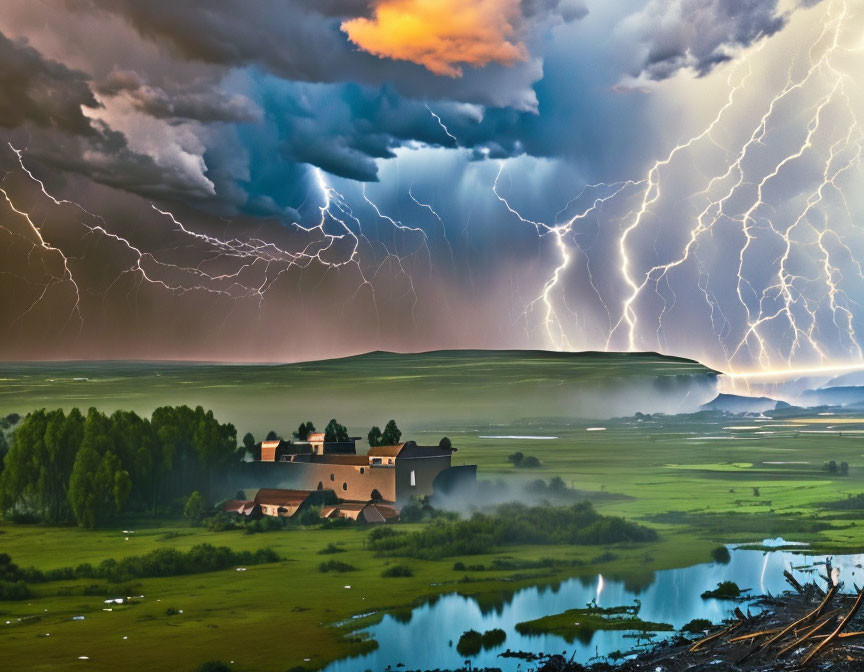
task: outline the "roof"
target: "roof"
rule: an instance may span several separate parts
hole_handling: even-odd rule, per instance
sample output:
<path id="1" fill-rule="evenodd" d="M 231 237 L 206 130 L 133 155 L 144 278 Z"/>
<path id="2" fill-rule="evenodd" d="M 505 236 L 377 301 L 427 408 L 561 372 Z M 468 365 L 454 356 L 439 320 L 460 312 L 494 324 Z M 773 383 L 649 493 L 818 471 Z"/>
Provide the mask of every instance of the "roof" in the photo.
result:
<path id="1" fill-rule="evenodd" d="M 414 443 L 412 442 L 398 444 L 385 446 L 379 446 L 371 447 L 368 454 L 369 456 L 382 457 L 397 457 L 408 443 Z"/>
<path id="2" fill-rule="evenodd" d="M 282 442 L 281 438 L 276 440 L 262 441 L 261 444 L 262 448 L 277 448 Z"/>
<path id="3" fill-rule="evenodd" d="M 314 432 L 309 434 L 307 440 L 310 442 L 323 442 L 325 437 L 325 432 Z"/>
<path id="4" fill-rule="evenodd" d="M 249 502 L 242 500 L 228 500 L 223 503 L 223 510 L 227 512 L 234 512 L 238 513 L 242 512 L 245 507 Z"/>
<path id="5" fill-rule="evenodd" d="M 412 458 L 446 456 L 451 455 L 456 449 L 454 448 L 444 449 L 438 446 L 419 446 L 413 441 L 409 441 L 404 443 L 390 446 L 378 446 L 370 448 L 368 455 L 371 457 L 385 457 L 392 458 L 396 457 L 405 458 Z"/>
<path id="6" fill-rule="evenodd" d="M 269 505 L 273 506 L 288 505 L 296 505 L 303 502 L 310 496 L 311 492 L 303 490 L 277 489 L 260 489 L 255 497 L 255 503 L 261 505 Z"/>

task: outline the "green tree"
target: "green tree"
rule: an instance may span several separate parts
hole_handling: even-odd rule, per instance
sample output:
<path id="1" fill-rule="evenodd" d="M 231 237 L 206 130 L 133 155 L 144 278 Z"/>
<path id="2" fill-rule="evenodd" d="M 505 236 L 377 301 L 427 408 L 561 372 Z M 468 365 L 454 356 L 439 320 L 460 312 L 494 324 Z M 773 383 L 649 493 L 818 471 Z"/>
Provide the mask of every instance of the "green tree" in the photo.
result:
<path id="1" fill-rule="evenodd" d="M 115 510 L 119 513 L 124 511 L 133 488 L 132 480 L 128 471 L 122 469 L 114 472 L 114 478 L 113 491 Z"/>
<path id="2" fill-rule="evenodd" d="M 184 517 L 194 524 L 200 521 L 203 517 L 205 508 L 204 499 L 198 490 L 192 492 L 186 502 L 184 510 Z"/>
<path id="3" fill-rule="evenodd" d="M 325 429 L 324 434 L 324 442 L 344 442 L 349 440 L 347 428 L 343 425 L 339 424 L 335 418 L 328 423 Z"/>
<path id="4" fill-rule="evenodd" d="M 515 466 L 513 467 L 519 468 L 522 464 L 525 458 L 524 453 L 520 452 L 516 452 L 508 456 L 507 459 L 509 461 Z"/>
<path id="5" fill-rule="evenodd" d="M 244 436 L 242 440 L 243 445 L 245 449 L 249 452 L 253 452 L 255 447 L 256 442 L 251 432 L 247 432 Z"/>
<path id="6" fill-rule="evenodd" d="M 314 425 L 311 421 L 306 421 L 300 425 L 297 432 L 297 436 L 298 440 L 303 441 L 307 441 L 310 434 L 316 432 L 316 429 Z"/>
<path id="7" fill-rule="evenodd" d="M 396 445 L 400 443 L 402 433 L 397 426 L 395 420 L 391 419 L 384 428 L 382 435 L 382 445 Z"/>
<path id="8" fill-rule="evenodd" d="M 265 440 L 268 441 L 278 440 L 279 439 L 279 435 L 277 434 L 275 430 L 270 430 L 267 434 Z"/>
<path id="9" fill-rule="evenodd" d="M 23 421 L 14 434 L 12 443 L 4 460 L 3 476 L 0 480 L 0 508 L 6 510 L 14 506 L 39 514 L 45 522 L 60 523 L 69 519 L 70 513 L 67 502 L 67 488 L 74 460 L 81 443 L 84 419 L 76 408 L 67 417 L 62 410 L 46 411 L 42 409 L 32 413 Z"/>
<path id="10" fill-rule="evenodd" d="M 119 490 L 115 493 L 118 472 L 122 471 L 121 459 L 114 453 L 110 420 L 103 414 L 91 407 L 85 420 L 82 443 L 75 460 L 69 482 L 69 501 L 76 520 L 81 527 L 92 528 L 112 517 L 118 510 L 117 503 L 118 495 L 123 495 L 124 477 L 120 476 Z"/>
<path id="11" fill-rule="evenodd" d="M 441 439 L 439 443 L 439 447 L 443 450 L 452 450 L 452 441 L 446 436 Z"/>
<path id="12" fill-rule="evenodd" d="M 383 445 L 382 440 L 382 432 L 378 426 L 373 426 L 370 430 L 367 436 L 369 445 L 370 447 L 374 447 Z"/>

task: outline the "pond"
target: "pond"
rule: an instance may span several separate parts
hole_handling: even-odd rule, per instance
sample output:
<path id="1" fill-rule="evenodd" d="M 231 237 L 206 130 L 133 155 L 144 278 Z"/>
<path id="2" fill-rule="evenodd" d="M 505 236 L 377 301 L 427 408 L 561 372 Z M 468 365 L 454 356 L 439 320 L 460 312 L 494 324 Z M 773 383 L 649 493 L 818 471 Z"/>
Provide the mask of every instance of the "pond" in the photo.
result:
<path id="1" fill-rule="evenodd" d="M 553 586 L 528 587 L 496 598 L 477 598 L 448 594 L 403 613 L 385 615 L 380 623 L 362 630 L 379 643 L 378 649 L 366 655 L 339 660 L 325 668 L 326 672 L 361 672 L 365 670 L 382 671 L 389 665 L 394 669 L 401 663 L 408 669 L 451 669 L 464 666 L 466 658 L 455 650 L 461 633 L 471 629 L 482 632 L 495 628 L 503 629 L 507 636 L 505 643 L 471 658 L 473 667 L 497 667 L 507 672 L 514 672 L 532 667 L 519 659 L 497 657 L 504 650 L 566 654 L 583 663 L 593 657 L 633 649 L 637 642 L 633 634 L 619 631 L 596 631 L 589 640 L 569 642 L 556 635 L 524 636 L 515 631 L 517 623 L 585 606 L 593 600 L 601 607 L 631 606 L 636 598 L 641 601 L 640 618 L 645 621 L 672 624 L 676 629 L 696 618 L 705 618 L 717 623 L 729 615 L 737 603 L 700 598 L 701 593 L 715 587 L 719 581 L 732 580 L 743 589 L 750 588 L 754 596 L 768 593 L 777 594 L 789 589 L 781 572 L 787 568 L 803 583 L 814 579 L 817 571 L 813 564 L 824 562 L 826 557 L 779 550 L 764 551 L 730 548 L 731 561 L 727 564 L 706 563 L 685 568 L 650 572 L 637 576 L 615 578 L 598 574 L 591 577 L 569 579 Z M 832 557 L 849 591 L 854 583 L 864 584 L 864 555 Z"/>

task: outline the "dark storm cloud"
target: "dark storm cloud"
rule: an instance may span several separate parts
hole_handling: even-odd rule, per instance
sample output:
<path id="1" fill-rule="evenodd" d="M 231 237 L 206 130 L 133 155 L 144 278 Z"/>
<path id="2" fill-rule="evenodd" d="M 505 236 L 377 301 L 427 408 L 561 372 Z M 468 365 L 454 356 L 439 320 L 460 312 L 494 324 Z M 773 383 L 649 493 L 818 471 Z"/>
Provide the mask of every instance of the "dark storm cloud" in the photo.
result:
<path id="1" fill-rule="evenodd" d="M 654 0 L 641 11 L 625 20 L 626 29 L 643 48 L 643 57 L 631 73 L 634 77 L 642 75 L 653 80 L 662 80 L 672 76 L 682 69 L 691 69 L 699 76 L 704 76 L 716 66 L 731 59 L 736 49 L 748 46 L 781 30 L 787 23 L 789 15 L 778 13 L 778 0 L 680 0 L 676 2 Z M 809 0 L 809 4 L 815 4 L 819 0 Z"/>
<path id="2" fill-rule="evenodd" d="M 28 160 L 36 159 L 52 168 L 83 175 L 97 182 L 145 196 L 188 200 L 205 199 L 213 195 L 182 171 L 163 164 L 158 164 L 149 156 L 133 151 L 122 133 L 113 130 L 100 120 L 92 120 L 94 133 L 86 137 L 54 131 L 31 135 L 25 151 Z"/>
<path id="3" fill-rule="evenodd" d="M 170 93 L 159 87 L 149 85 L 135 71 L 114 69 L 105 80 L 97 83 L 94 88 L 101 95 L 113 97 L 124 95 L 136 109 L 155 118 L 170 119 L 185 119 L 205 122 L 232 122 L 239 123 L 259 121 L 262 113 L 254 104 L 245 97 L 224 92 L 212 84 L 202 83 L 185 86 L 180 90 Z"/>
<path id="4" fill-rule="evenodd" d="M 43 58 L 41 54 L 22 40 L 13 42 L 0 31 L 0 126 L 13 127 L 29 122 L 45 127 L 51 127 L 78 134 L 87 135 L 94 133 L 89 120 L 81 111 L 82 106 L 95 108 L 99 106 L 88 85 L 88 76 L 84 73 L 72 70 L 60 63 Z"/>
<path id="5" fill-rule="evenodd" d="M 287 80 L 328 83 L 354 82 L 376 87 L 388 83 L 403 95 L 416 98 L 448 99 L 494 106 L 509 106 L 533 110 L 537 104 L 530 87 L 543 75 L 536 57 L 510 66 L 495 64 L 465 72 L 464 77 L 455 79 L 437 76 L 416 63 L 383 59 L 357 49 L 339 28 L 344 21 L 368 15 L 375 2 L 343 0 L 288 2 L 281 0 L 224 0 L 215 4 L 206 0 L 147 0 L 80 0 L 78 7 L 96 8 L 124 18 L 145 38 L 167 46 L 180 58 L 237 68 L 253 66 Z M 550 26 L 584 17 L 587 11 L 582 0 L 523 0 L 518 36 L 531 47 Z"/>

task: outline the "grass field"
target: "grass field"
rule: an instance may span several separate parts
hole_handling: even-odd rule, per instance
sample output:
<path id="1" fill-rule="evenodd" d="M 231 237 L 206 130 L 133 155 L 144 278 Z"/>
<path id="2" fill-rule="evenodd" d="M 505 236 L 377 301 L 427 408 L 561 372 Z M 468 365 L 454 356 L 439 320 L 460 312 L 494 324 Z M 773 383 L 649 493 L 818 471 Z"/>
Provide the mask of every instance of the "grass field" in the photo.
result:
<path id="1" fill-rule="evenodd" d="M 353 432 L 364 436 L 372 424 L 383 425 L 389 418 L 396 418 L 403 429 L 414 430 L 432 425 L 449 427 L 453 422 L 487 424 L 529 417 L 608 417 L 610 408 L 621 414 L 693 408 L 714 396 L 714 372 L 693 361 L 645 353 L 560 353 L 509 351 L 444 351 L 407 355 L 381 352 L 321 362 L 280 365 L 245 365 L 115 362 L 0 363 L 0 414 L 49 407 L 95 406 L 106 413 L 121 408 L 149 415 L 156 406 L 185 404 L 213 409 L 220 420 L 233 422 L 241 432 L 265 433 L 271 428 L 287 433 L 308 418 L 323 426 L 334 415 Z"/>
<path id="2" fill-rule="evenodd" d="M 99 580 L 35 584 L 36 598 L 22 602 L 0 602 L 0 650 L 9 669 L 62 670 L 84 666 L 93 669 L 192 670 L 205 659 L 233 660 L 242 672 L 277 672 L 296 666 L 317 669 L 328 661 L 375 645 L 349 636 L 361 619 L 339 628 L 332 625 L 360 614 L 403 608 L 441 592 L 478 594 L 491 604 L 519 586 L 599 571 L 591 561 L 608 549 L 618 558 L 602 565 L 603 573 L 648 583 L 654 570 L 704 562 L 718 543 L 755 542 L 770 536 L 810 542 L 831 553 L 864 549 L 864 526 L 858 526 L 859 510 L 830 510 L 822 504 L 864 492 L 864 416 L 787 414 L 777 419 L 746 419 L 710 414 L 586 421 L 562 412 L 560 404 L 536 413 L 558 389 L 612 389 L 634 375 L 657 395 L 656 375 L 712 376 L 693 363 L 649 359 L 648 363 L 625 358 L 608 369 L 575 358 L 569 373 L 562 372 L 560 359 L 531 356 L 528 364 L 497 354 L 474 373 L 463 357 L 431 363 L 429 372 L 416 381 L 417 359 L 398 378 L 398 366 L 375 365 L 375 375 L 354 371 L 351 398 L 338 384 L 346 359 L 338 376 L 321 364 L 293 372 L 319 386 L 312 400 L 292 386 L 280 415 L 301 418 L 353 399 L 386 419 L 391 404 L 414 408 L 434 397 L 436 412 L 399 422 L 412 439 L 431 443 L 447 432 L 457 449 L 455 463 L 478 463 L 480 479 L 495 481 L 502 498 L 526 498 L 520 483 L 559 475 L 573 488 L 628 496 L 594 498 L 599 511 L 651 524 L 662 534 L 658 542 L 631 547 L 514 547 L 484 556 L 431 561 L 378 558 L 364 548 L 365 529 L 295 530 L 246 535 L 238 531 L 216 533 L 178 523 L 129 519 L 116 529 L 91 531 L 0 523 L 0 549 L 20 564 L 45 569 L 140 554 L 159 546 L 186 549 L 201 541 L 240 550 L 271 546 L 285 559 L 278 564 L 189 576 L 135 581 L 129 592 L 145 597 L 129 605 L 108 607 L 103 600 L 116 595 L 84 595 L 85 588 Z M 243 426 L 244 409 L 269 398 L 268 389 L 285 386 L 257 367 L 232 367 L 238 387 L 225 377 L 217 386 L 212 372 L 185 365 L 145 381 L 134 364 L 130 373 L 95 364 L 86 383 L 57 379 L 82 365 L 44 365 L 36 372 L 25 366 L 2 374 L 14 381 L 0 399 L 1 413 L 38 406 L 74 405 L 147 409 L 161 403 L 223 404 L 220 418 Z M 586 566 L 555 570 L 477 571 L 470 583 L 459 582 L 465 573 L 452 570 L 454 561 L 483 565 L 502 555 L 522 560 L 583 560 Z M 538 469 L 516 470 L 506 458 L 516 450 L 540 459 Z M 321 574 L 317 564 L 332 557 L 355 566 L 356 572 Z M 381 578 L 387 563 L 411 565 L 412 578 Z M 521 412 L 498 418 L 488 397 L 506 406 L 524 396 Z M 827 460 L 849 463 L 849 475 L 829 474 L 821 468 Z M 269 424 L 279 405 L 269 400 L 259 422 Z M 331 542 L 347 550 L 336 555 L 317 554 Z M 483 422 L 466 415 L 475 405 L 489 414 Z M 544 436 L 552 439 L 484 438 Z"/>

